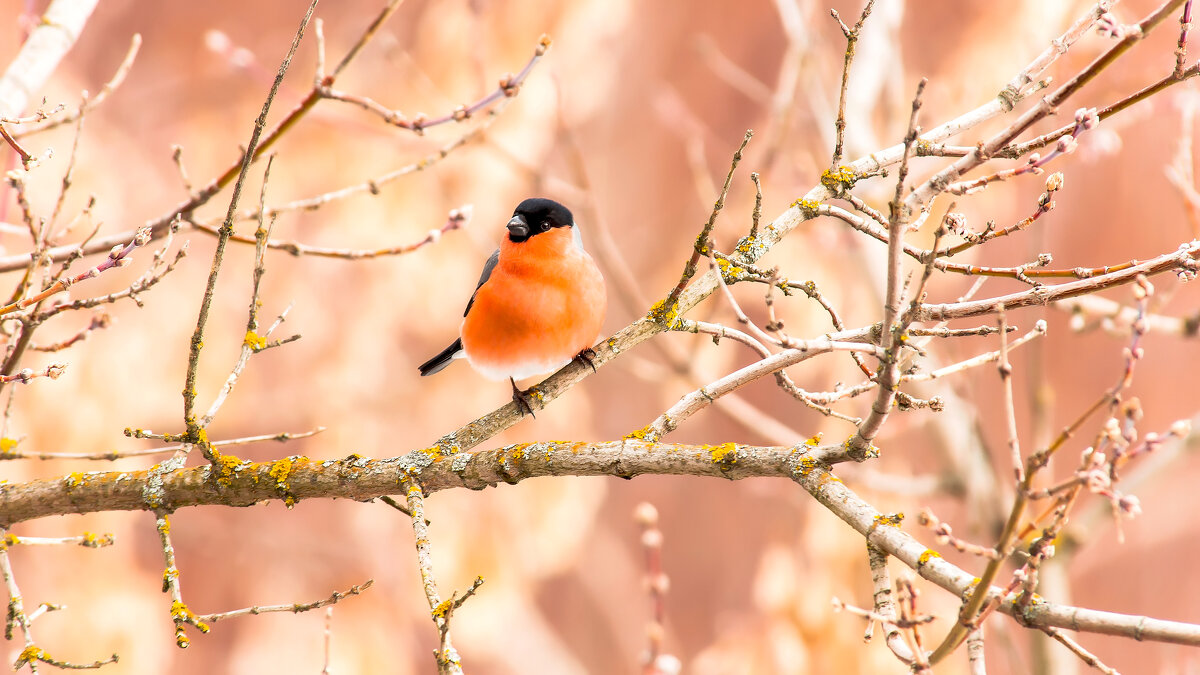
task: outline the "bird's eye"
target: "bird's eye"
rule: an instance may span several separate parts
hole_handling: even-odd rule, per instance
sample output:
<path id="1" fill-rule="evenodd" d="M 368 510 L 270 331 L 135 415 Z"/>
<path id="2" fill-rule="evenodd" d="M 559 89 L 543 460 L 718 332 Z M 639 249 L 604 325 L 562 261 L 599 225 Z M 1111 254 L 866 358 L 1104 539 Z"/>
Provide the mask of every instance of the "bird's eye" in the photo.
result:
<path id="1" fill-rule="evenodd" d="M 542 220 L 539 224 L 539 230 L 542 232 L 547 232 L 551 227 L 550 222 Z"/>

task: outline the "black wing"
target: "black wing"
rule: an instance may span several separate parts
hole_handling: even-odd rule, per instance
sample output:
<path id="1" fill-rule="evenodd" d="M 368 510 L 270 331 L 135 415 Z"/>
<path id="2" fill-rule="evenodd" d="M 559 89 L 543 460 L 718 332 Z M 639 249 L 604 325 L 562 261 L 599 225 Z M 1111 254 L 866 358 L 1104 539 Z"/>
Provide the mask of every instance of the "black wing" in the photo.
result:
<path id="1" fill-rule="evenodd" d="M 444 350 L 423 364 L 418 367 L 422 377 L 432 375 L 440 371 L 450 364 L 456 354 L 462 350 L 462 344 L 461 339 L 457 339 Z M 489 279 L 492 272 L 498 263 L 499 248 L 486 261 L 476 288 L 476 292 Z M 464 311 L 464 318 L 471 308 L 475 299 L 474 292 Z"/>
<path id="2" fill-rule="evenodd" d="M 475 300 L 475 296 L 482 285 L 489 279 L 492 272 L 497 265 L 500 251 L 497 248 L 485 263 L 475 291 L 468 303 L 464 311 L 464 317 L 468 314 Z"/>

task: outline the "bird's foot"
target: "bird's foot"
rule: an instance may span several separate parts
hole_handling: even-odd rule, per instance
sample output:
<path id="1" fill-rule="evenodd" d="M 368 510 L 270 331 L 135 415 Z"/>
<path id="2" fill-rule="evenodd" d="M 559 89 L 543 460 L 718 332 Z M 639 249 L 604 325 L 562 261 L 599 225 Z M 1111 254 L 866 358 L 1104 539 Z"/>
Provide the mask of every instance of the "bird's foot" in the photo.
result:
<path id="1" fill-rule="evenodd" d="M 591 368 L 596 373 L 596 367 L 593 359 L 597 356 L 595 351 L 590 347 L 581 351 L 575 358 L 585 365 Z"/>
<path id="2" fill-rule="evenodd" d="M 527 394 L 519 389 L 515 383 L 514 379 L 510 377 L 510 382 L 512 386 L 512 399 L 523 416 L 526 414 L 536 419 L 531 403 Z"/>

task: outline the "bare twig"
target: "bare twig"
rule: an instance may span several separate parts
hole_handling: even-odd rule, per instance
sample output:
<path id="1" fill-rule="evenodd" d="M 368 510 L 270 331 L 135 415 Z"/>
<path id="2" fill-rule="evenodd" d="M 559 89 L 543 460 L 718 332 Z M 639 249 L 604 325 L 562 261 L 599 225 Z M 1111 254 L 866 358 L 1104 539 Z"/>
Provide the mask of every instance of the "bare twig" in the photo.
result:
<path id="1" fill-rule="evenodd" d="M 178 647 L 187 648 L 191 643 L 185 632 L 185 625 L 192 625 L 202 633 L 209 633 L 210 627 L 197 616 L 183 601 L 178 569 L 175 559 L 175 554 L 170 535 L 170 523 L 167 515 L 159 513 L 156 518 L 156 525 L 165 561 L 162 590 L 170 595 L 171 603 L 170 611 L 175 627 L 175 639 Z"/>
<path id="2" fill-rule="evenodd" d="M 998 323 L 1000 330 L 1000 342 L 998 370 L 1003 388 L 1003 401 L 1006 424 L 1007 442 L 1013 464 L 1015 481 L 1019 485 L 1024 482 L 1025 477 L 1016 420 L 1015 403 L 1013 393 L 1013 370 L 1008 358 L 1008 343 L 1006 331 L 1006 314 L 1001 306 L 997 309 Z"/>
<path id="3" fill-rule="evenodd" d="M 335 591 L 327 598 L 307 603 L 298 603 L 278 605 L 255 606 L 224 612 L 197 616 L 197 620 L 206 623 L 214 623 L 222 620 L 244 616 L 281 612 L 299 613 L 330 606 L 348 597 L 358 595 L 371 587 L 374 583 L 374 579 L 369 579 L 363 583 L 352 586 L 346 591 Z"/>
<path id="4" fill-rule="evenodd" d="M 142 44 L 142 38 L 140 34 L 135 33 L 131 38 L 129 47 L 124 58 L 117 68 L 110 80 L 104 84 L 95 96 L 85 96 L 78 108 L 64 115 L 54 117 L 37 126 L 19 129 L 16 135 L 22 137 L 38 133 L 77 121 L 85 115 L 88 111 L 101 105 L 110 94 L 122 84 L 132 67 Z M 51 115 L 56 115 L 64 106 L 60 105 Z M 46 116 L 34 121 L 42 122 Z"/>
<path id="5" fill-rule="evenodd" d="M 857 45 L 864 23 L 871 13 L 875 0 L 868 0 L 858 20 L 852 28 L 846 26 L 841 20 L 837 10 L 830 9 L 831 15 L 838 23 L 846 40 L 837 115 L 835 123 L 836 139 L 829 171 L 837 171 L 842 158 L 845 128 L 846 128 L 845 115 L 847 93 L 850 69 L 856 50 Z"/>
<path id="6" fill-rule="evenodd" d="M 1105 664 L 1094 655 L 1084 648 L 1076 641 L 1072 639 L 1060 630 L 1055 628 L 1046 628 L 1042 631 L 1064 646 L 1077 656 L 1087 665 L 1097 670 L 1105 675 L 1120 675 L 1120 673 Z"/>
<path id="7" fill-rule="evenodd" d="M 248 307 L 248 316 L 245 335 L 238 358 L 224 384 L 205 414 L 199 421 L 198 426 L 202 429 L 209 425 L 236 384 L 251 355 L 264 348 L 270 331 L 261 336 L 258 335 L 258 311 L 260 304 L 260 291 L 262 278 L 265 273 L 265 256 L 268 239 L 275 220 L 264 223 L 261 216 L 255 235 L 255 261 L 252 278 L 252 292 Z M 260 203 L 259 214 L 263 213 L 262 205 L 265 201 L 273 159 L 273 155 L 268 157 L 264 172 L 260 194 Z"/>
<path id="8" fill-rule="evenodd" d="M 682 397 L 679 402 L 660 415 L 647 426 L 630 434 L 629 438 L 654 441 L 677 428 L 680 423 L 696 412 L 713 403 L 716 399 L 737 389 L 751 381 L 821 354 L 836 351 L 858 351 L 879 356 L 879 348 L 873 345 L 822 340 L 804 341 L 797 340 L 794 347 L 775 354 L 727 375 Z"/>
<path id="9" fill-rule="evenodd" d="M 438 242 L 445 233 L 465 227 L 470 220 L 471 208 L 469 204 L 460 208 L 451 210 L 445 224 L 439 228 L 430 230 L 424 238 L 412 243 L 394 247 L 378 249 L 353 249 L 322 247 L 303 244 L 298 242 L 269 239 L 264 243 L 267 248 L 282 250 L 295 256 L 312 256 L 348 260 L 357 260 L 408 254 L 425 246 Z M 192 226 L 212 235 L 219 235 L 219 229 L 210 225 L 193 222 Z M 231 241 L 250 244 L 255 243 L 257 239 L 234 234 L 230 236 Z M 280 210 L 276 209 L 257 210 L 257 213 L 267 213 L 273 219 Z"/>
<path id="10" fill-rule="evenodd" d="M 131 262 L 130 254 L 137 248 L 143 246 L 150 241 L 150 232 L 146 227 L 137 232 L 129 242 L 122 247 L 115 247 L 110 253 L 107 259 L 83 273 L 69 278 L 61 278 L 43 291 L 35 295 L 12 302 L 0 308 L 0 316 L 18 311 L 40 302 L 53 295 L 67 290 L 75 284 L 88 279 L 92 279 L 111 268 L 125 266 Z"/>
<path id="11" fill-rule="evenodd" d="M 439 634 L 439 649 L 434 653 L 439 673 L 460 675 L 463 671 L 459 654 L 452 644 L 449 631 L 450 619 L 453 612 L 468 597 L 474 593 L 483 580 L 481 576 L 462 598 L 453 597 L 445 602 L 441 599 L 433 569 L 431 545 L 424 507 L 424 498 L 421 486 L 414 481 L 405 480 L 407 502 L 415 537 L 417 559 L 423 586 L 434 624 Z"/>
<path id="12" fill-rule="evenodd" d="M 125 458 L 178 452 L 186 449 L 186 446 L 178 445 L 140 450 L 119 451 L 115 450 L 94 453 L 38 452 L 17 450 L 15 444 L 11 447 L 6 447 L 4 439 L 0 439 L 0 460 L 17 459 L 43 459 L 97 460 L 112 461 Z M 305 432 L 268 434 L 209 442 L 216 448 L 268 441 L 285 442 L 310 437 L 325 431 L 325 427 L 318 427 L 313 430 Z M 140 435 L 133 430 L 129 430 L 128 436 L 143 438 L 162 438 L 163 435 L 147 434 L 144 429 Z"/>
<path id="13" fill-rule="evenodd" d="M 550 38 L 542 34 L 533 55 L 521 71 L 515 75 L 507 75 L 501 78 L 498 88 L 474 103 L 461 105 L 449 114 L 433 118 L 418 114 L 410 119 L 398 111 L 390 109 L 368 97 L 335 90 L 323 81 L 316 90 L 322 98 L 347 102 L 378 115 L 390 125 L 411 130 L 421 135 L 426 128 L 451 122 L 463 123 L 499 100 L 515 97 L 524 81 L 540 59 L 545 55 L 551 44 Z"/>
<path id="14" fill-rule="evenodd" d="M 889 414 L 896 396 L 900 373 L 900 352 L 908 325 L 913 319 L 913 312 L 906 313 L 905 321 L 897 323 L 902 299 L 902 237 L 910 226 L 912 215 L 903 199 L 909 151 L 920 134 L 917 118 L 926 81 L 922 78 L 913 99 L 911 113 L 893 199 L 890 206 L 888 237 L 887 280 L 886 296 L 884 302 L 880 346 L 883 353 L 875 379 L 879 386 L 879 391 L 869 414 L 858 427 L 855 434 L 848 442 L 848 447 L 856 458 L 864 459 L 873 452 L 873 441 Z"/>
<path id="15" fill-rule="evenodd" d="M 634 517 L 642 531 L 641 543 L 644 554 L 646 570 L 644 583 L 651 600 L 652 616 L 646 627 L 648 646 L 642 661 L 642 675 L 669 675 L 679 672 L 678 659 L 671 655 L 663 652 L 663 642 L 665 635 L 665 600 L 669 585 L 669 580 L 662 567 L 662 553 L 663 533 L 658 527 L 658 510 L 650 503 L 644 502 L 635 507 Z"/>
<path id="16" fill-rule="evenodd" d="M 280 66 L 262 109 L 254 124 L 252 133 L 246 148 L 230 202 L 225 221 L 218 239 L 210 272 L 202 300 L 195 330 L 192 337 L 183 393 L 183 416 L 190 441 L 199 444 L 206 458 L 212 461 L 216 458 L 209 445 L 200 442 L 203 427 L 195 417 L 193 411 L 196 395 L 196 382 L 200 353 L 203 343 L 205 329 L 218 275 L 221 267 L 225 246 L 232 233 L 233 222 L 243 186 L 266 123 L 266 117 L 317 4 L 317 0 L 312 0 L 293 39 L 290 47 Z M 269 137 L 262 142 L 264 146 L 270 141 Z"/>
<path id="17" fill-rule="evenodd" d="M 247 157 L 243 154 L 222 173 L 168 212 L 147 222 L 143 227 L 150 227 L 152 239 L 163 237 L 179 215 L 193 212 L 235 181 L 242 172 Z M 299 122 L 321 98 L 315 86 L 302 101 L 270 131 L 261 135 L 261 140 L 249 155 L 252 161 L 256 160 Z M 331 86 L 336 78 L 349 64 L 375 35 L 386 20 L 399 8 L 404 0 L 389 0 L 332 72 L 321 81 L 324 86 Z M 123 232 L 93 241 L 83 250 L 83 254 L 90 255 L 123 243 L 131 237 L 133 233 Z M 24 268 L 28 263 L 28 256 L 21 255 L 0 259 L 0 272 Z M 75 254 L 76 246 L 61 246 L 48 249 L 44 255 L 54 262 Z M 77 3 L 59 2 L 64 5 Z"/>
<path id="18" fill-rule="evenodd" d="M 747 130 L 738 149 L 734 154 L 724 184 L 707 221 L 703 227 L 694 244 L 692 253 L 682 273 L 679 281 L 669 294 L 665 300 L 656 305 L 664 314 L 675 314 L 674 308 L 679 297 L 691 278 L 695 275 L 700 258 L 709 254 L 711 246 L 710 237 L 715 225 L 716 219 L 722 209 L 736 169 L 745 148 L 753 136 L 753 130 Z"/>

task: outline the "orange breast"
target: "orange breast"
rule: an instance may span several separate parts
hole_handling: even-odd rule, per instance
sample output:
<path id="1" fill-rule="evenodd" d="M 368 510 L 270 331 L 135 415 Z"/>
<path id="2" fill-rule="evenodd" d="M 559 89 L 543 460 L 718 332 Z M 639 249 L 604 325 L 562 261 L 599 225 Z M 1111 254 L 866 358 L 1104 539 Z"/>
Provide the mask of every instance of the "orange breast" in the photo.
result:
<path id="1" fill-rule="evenodd" d="M 462 323 L 461 336 L 466 357 L 474 368 L 489 379 L 523 378 L 554 371 L 594 344 L 601 330 L 606 310 L 606 292 L 603 278 L 591 257 L 574 243 L 572 229 L 564 227 L 539 234 L 517 245 L 505 239 L 501 245 L 499 260 L 489 279 L 476 293 L 474 304 Z"/>

